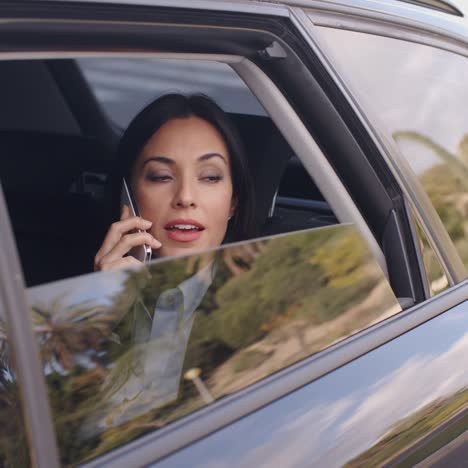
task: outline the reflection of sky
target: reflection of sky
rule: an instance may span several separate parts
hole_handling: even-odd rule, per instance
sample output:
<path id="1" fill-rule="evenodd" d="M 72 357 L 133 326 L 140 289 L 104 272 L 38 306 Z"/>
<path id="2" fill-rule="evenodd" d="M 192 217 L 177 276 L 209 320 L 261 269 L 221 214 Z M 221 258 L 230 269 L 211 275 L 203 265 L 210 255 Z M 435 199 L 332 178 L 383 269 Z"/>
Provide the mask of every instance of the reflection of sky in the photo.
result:
<path id="1" fill-rule="evenodd" d="M 438 398 L 446 397 L 468 385 L 466 358 L 468 351 L 468 306 L 464 304 L 368 354 L 312 384 L 301 389 L 229 427 L 214 434 L 190 449 L 184 450 L 160 463 L 157 467 L 184 466 L 262 466 L 300 467 L 305 466 L 340 466 L 372 446 L 397 422 L 414 411 Z"/>
<path id="2" fill-rule="evenodd" d="M 121 290 L 123 283 L 128 273 L 120 271 L 102 273 L 98 272 L 42 285 L 30 288 L 27 291 L 30 304 L 36 304 L 44 306 L 51 305 L 56 298 L 61 298 L 61 304 L 64 308 L 73 305 L 90 301 L 96 304 L 105 305 L 109 305 L 113 295 Z"/>
<path id="3" fill-rule="evenodd" d="M 409 164 L 416 174 L 421 174 L 428 169 L 437 164 L 441 163 L 440 158 L 435 154 L 433 150 L 414 141 L 406 139 L 399 140 L 399 147 L 403 155 L 412 155 L 408 160 Z"/>
<path id="4" fill-rule="evenodd" d="M 457 146 L 468 130 L 468 120 L 466 116 L 466 102 L 468 102 L 468 62 L 466 58 L 430 47 L 366 34 L 320 27 L 320 33 L 338 64 L 340 72 L 366 107 L 371 108 L 376 117 L 383 122 L 391 133 L 402 130 L 418 131 L 453 153 L 457 152 Z M 427 168 L 430 163 L 429 151 L 420 145 L 413 144 L 411 153 L 413 169 L 418 173 Z"/>

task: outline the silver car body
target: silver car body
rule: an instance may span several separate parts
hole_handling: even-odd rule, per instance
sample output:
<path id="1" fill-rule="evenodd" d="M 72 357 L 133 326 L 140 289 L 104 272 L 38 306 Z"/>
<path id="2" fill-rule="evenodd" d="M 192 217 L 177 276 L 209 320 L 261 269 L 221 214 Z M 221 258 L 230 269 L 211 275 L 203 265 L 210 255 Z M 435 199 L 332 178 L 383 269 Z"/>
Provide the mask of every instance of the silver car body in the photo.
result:
<path id="1" fill-rule="evenodd" d="M 393 141 L 361 106 L 341 78 L 316 32 L 318 25 L 378 34 L 428 45 L 468 57 L 468 22 L 462 1 L 440 2 L 406 2 L 395 0 L 294 0 L 275 1 L 145 0 L 136 1 L 100 0 L 95 3 L 137 5 L 246 13 L 289 18 L 321 60 L 365 126 L 400 185 L 409 203 L 443 266 L 451 288 L 399 314 L 239 392 L 232 398 L 218 402 L 152 435 L 148 435 L 91 462 L 87 466 L 150 466 L 165 467 L 192 466 L 354 466 L 365 461 L 356 457 L 380 447 L 382 456 L 377 459 L 379 464 L 413 463 L 411 456 L 432 441 L 439 444 L 421 466 L 464 466 L 468 457 L 467 407 L 468 367 L 466 363 L 468 348 L 468 287 L 465 270 L 445 230 L 417 181 L 406 168 Z M 6 212 L 3 206 L 0 212 L 1 243 L 0 264 L 1 279 L 0 304 L 11 322 L 11 338 L 21 344 L 16 350 L 24 401 L 25 416 L 30 429 L 31 450 L 38 466 L 51 467 L 58 466 L 53 429 L 48 414 L 46 392 L 37 371 L 39 359 L 33 341 L 18 260 L 15 255 Z M 425 413 L 414 410 L 438 405 L 448 395 L 460 395 L 466 400 L 435 427 L 399 453 L 386 452 L 381 442 L 396 429 L 404 430 L 405 422 L 414 426 L 424 420 Z M 417 4 L 448 5 L 463 13 L 464 17 L 443 13 Z M 458 435 L 445 443 L 439 443 L 437 437 L 455 427 Z"/>

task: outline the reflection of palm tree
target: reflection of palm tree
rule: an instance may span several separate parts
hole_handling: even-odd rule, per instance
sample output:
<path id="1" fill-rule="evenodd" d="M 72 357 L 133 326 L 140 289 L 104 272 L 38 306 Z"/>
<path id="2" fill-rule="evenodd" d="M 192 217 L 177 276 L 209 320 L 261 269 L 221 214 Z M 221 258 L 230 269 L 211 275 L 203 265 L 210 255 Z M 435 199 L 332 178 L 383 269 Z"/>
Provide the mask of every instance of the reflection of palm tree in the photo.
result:
<path id="1" fill-rule="evenodd" d="M 223 260 L 226 265 L 233 276 L 237 276 L 243 273 L 249 269 L 249 265 L 257 258 L 264 249 L 264 245 L 260 242 L 256 242 L 254 243 L 244 244 L 232 247 L 223 251 Z"/>
<path id="2" fill-rule="evenodd" d="M 109 337 L 115 321 L 112 313 L 107 307 L 86 303 L 79 304 L 69 308 L 62 307 L 60 300 L 56 300 L 47 309 L 37 306 L 32 307 L 34 330 L 40 344 L 43 360 L 54 368 L 58 364 L 62 370 L 71 370 L 75 364 L 75 356 L 80 353 L 99 349 L 99 343 L 103 337 Z M 98 365 L 97 355 L 88 353 L 88 357 L 94 364 Z"/>
<path id="3" fill-rule="evenodd" d="M 461 160 L 464 164 L 468 166 L 468 134 L 465 134 L 463 138 L 460 142 L 458 148 L 458 154 Z"/>
<path id="4" fill-rule="evenodd" d="M 415 141 L 429 148 L 433 151 L 445 162 L 455 178 L 460 181 L 466 191 L 468 191 L 468 166 L 455 155 L 451 153 L 428 137 L 414 131 L 400 131 L 394 132 L 393 136 L 396 141 L 404 139 Z"/>

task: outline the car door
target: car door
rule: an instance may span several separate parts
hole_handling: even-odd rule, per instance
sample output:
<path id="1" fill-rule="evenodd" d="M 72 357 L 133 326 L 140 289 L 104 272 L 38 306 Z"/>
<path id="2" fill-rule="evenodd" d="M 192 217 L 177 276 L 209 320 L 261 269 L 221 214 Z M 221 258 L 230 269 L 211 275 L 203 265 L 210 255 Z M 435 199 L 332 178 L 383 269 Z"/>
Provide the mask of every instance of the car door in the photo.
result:
<path id="1" fill-rule="evenodd" d="M 229 464 L 251 464 L 256 460 L 274 460 L 271 442 L 283 453 L 291 453 L 291 466 L 308 460 L 313 449 L 318 463 L 326 460 L 323 449 L 334 456 L 337 439 L 346 438 L 340 463 L 357 454 L 344 448 L 352 446 L 360 449 L 386 431 L 402 413 L 390 410 L 379 427 L 370 429 L 368 437 L 355 443 L 339 424 L 343 415 L 364 406 L 381 380 L 398 373 L 414 350 L 409 337 L 401 348 L 395 342 L 388 352 L 370 353 L 372 364 L 363 357 L 333 373 L 327 374 L 458 303 L 464 299 L 460 268 L 450 275 L 453 288 L 424 303 L 429 294 L 414 227 L 400 187 L 368 133 L 333 81 L 300 31 L 300 21 L 288 9 L 278 6 L 252 6 L 248 4 L 206 4 L 203 16 L 191 8 L 111 7 L 84 4 L 80 7 L 57 4 L 52 22 L 50 10 L 35 7 L 4 10 L 3 14 L 16 16 L 21 27 L 30 29 L 36 41 L 33 46 L 50 54 L 56 47 L 58 34 L 67 40 L 54 52 L 74 57 L 72 50 L 82 51 L 92 43 L 93 53 L 103 54 L 134 47 L 141 53 L 165 50 L 174 54 L 206 53 L 208 59 L 227 62 L 250 87 L 314 179 L 342 225 L 285 237 L 274 244 L 283 257 L 275 259 L 261 242 L 252 245 L 257 258 L 272 262 L 257 286 L 270 298 L 262 310 L 274 310 L 296 291 L 281 296 L 289 279 L 313 281 L 310 264 L 324 269 L 325 275 L 318 275 L 335 293 L 327 292 L 322 304 L 341 304 L 338 316 L 357 304 L 337 335 L 337 323 L 312 343 L 308 334 L 335 316 L 330 307 L 303 324 L 308 311 L 322 311 L 317 303 L 320 291 L 301 284 L 301 308 L 277 309 L 276 315 L 259 314 L 260 320 L 251 324 L 247 319 L 255 315 L 255 306 L 238 303 L 243 294 L 223 292 L 219 299 L 233 297 L 234 303 L 222 309 L 228 318 L 220 334 L 214 336 L 223 343 L 214 350 L 235 360 L 231 363 L 237 376 L 244 375 L 244 383 L 228 382 L 233 388 L 219 401 L 185 411 L 175 408 L 176 422 L 147 420 L 135 428 L 133 421 L 119 419 L 121 412 L 104 422 L 110 424 L 104 438 L 98 442 L 88 424 L 77 431 L 67 414 L 90 393 L 83 368 L 99 378 L 100 369 L 91 364 L 101 350 L 93 344 L 94 330 L 106 324 L 97 321 L 90 328 L 79 328 L 81 314 L 94 317 L 92 309 L 69 310 L 74 301 L 58 308 L 71 313 L 72 335 L 80 329 L 88 346 L 87 359 L 80 348 L 80 370 L 66 371 L 67 351 L 54 356 L 44 375 L 51 394 L 52 411 L 64 463 L 85 462 L 88 456 L 96 457 L 90 464 L 135 465 L 148 464 L 178 451 L 160 464 L 203 464 L 223 458 Z M 104 297 L 122 286 L 121 276 L 99 274 L 41 286 L 28 293 L 30 301 L 57 298 L 61 291 L 75 291 L 79 300 L 89 298 L 89 287 L 99 285 Z M 294 356 L 287 354 L 279 366 L 269 366 L 269 359 L 288 338 L 307 349 Z M 184 385 L 191 396 L 203 399 L 202 381 L 192 372 Z M 447 329 L 441 352 L 455 344 L 462 326 Z M 306 444 L 294 431 L 307 435 L 312 428 L 319 436 L 316 444 Z M 345 425 L 355 432 L 363 415 L 377 414 L 366 409 Z M 168 262 L 154 268 L 162 275 L 166 267 L 182 273 L 181 263 Z M 232 251 L 247 271 L 253 258 Z M 274 348 L 251 348 L 267 335 Z M 134 290 L 122 291 L 123 302 L 140 291 L 139 279 Z M 200 334 L 213 329 L 213 323 L 200 319 Z M 382 320 L 415 303 L 415 308 L 392 319 Z M 288 263 L 299 247 L 304 248 L 304 256 Z M 209 348 L 194 348 L 203 359 L 210 354 Z M 291 424 L 291 418 L 297 421 L 287 440 L 282 437 Z M 326 444 L 321 444 L 321 430 L 330 427 Z M 419 340 L 425 343 L 432 332 L 421 331 Z M 91 14 L 99 18 L 98 23 L 83 23 Z M 11 50 L 22 50 L 12 37 L 9 42 Z M 409 412 L 416 400 L 410 398 L 404 405 Z M 359 284 L 360 296 L 346 288 Z M 27 18 L 36 15 L 44 21 L 30 23 Z M 380 293 L 371 294 L 375 285 L 382 284 Z M 267 366 L 255 376 L 255 367 L 263 364 Z M 362 306 L 365 297 L 374 298 L 366 306 Z M 111 33 L 118 24 L 122 35 Z M 329 388 L 338 388 L 345 393 L 335 394 Z M 378 398 L 369 408 L 380 408 Z M 64 399 L 63 389 L 73 389 Z M 182 31 L 190 22 L 192 31 Z M 241 328 L 234 332 L 241 316 Z"/>

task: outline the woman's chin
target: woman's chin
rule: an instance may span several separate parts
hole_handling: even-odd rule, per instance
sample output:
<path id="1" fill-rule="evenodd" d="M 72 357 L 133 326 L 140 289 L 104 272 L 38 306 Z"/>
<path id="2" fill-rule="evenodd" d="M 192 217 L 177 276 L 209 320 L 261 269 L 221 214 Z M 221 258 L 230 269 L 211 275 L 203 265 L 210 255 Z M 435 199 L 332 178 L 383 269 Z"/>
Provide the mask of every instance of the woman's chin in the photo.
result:
<path id="1" fill-rule="evenodd" d="M 193 254 L 198 253 L 204 249 L 200 246 L 192 245 L 183 245 L 181 246 L 169 246 L 165 248 L 163 247 L 158 251 L 157 256 L 166 258 L 167 257 L 173 257 Z"/>

